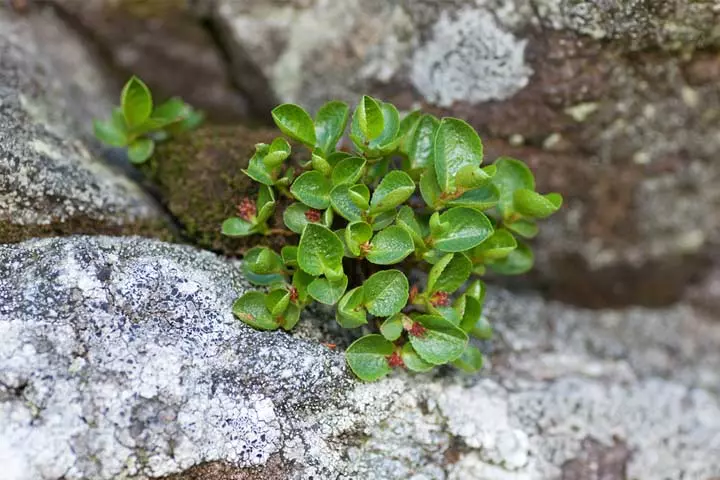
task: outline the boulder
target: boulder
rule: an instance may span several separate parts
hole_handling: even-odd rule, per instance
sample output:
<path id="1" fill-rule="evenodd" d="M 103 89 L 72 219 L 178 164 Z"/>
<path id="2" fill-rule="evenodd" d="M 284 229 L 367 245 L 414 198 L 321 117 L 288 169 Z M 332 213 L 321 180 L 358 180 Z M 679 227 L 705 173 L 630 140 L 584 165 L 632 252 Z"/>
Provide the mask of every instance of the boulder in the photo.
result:
<path id="1" fill-rule="evenodd" d="M 231 316 L 232 300 L 248 288 L 235 263 L 194 248 L 129 237 L 64 237 L 0 246 L 0 435 L 0 461 L 3 477 L 11 480 L 109 478 L 190 480 L 327 478 L 416 479 L 707 478 L 720 476 L 719 327 L 684 305 L 655 310 L 639 308 L 593 312 L 495 289 L 489 292 L 488 316 L 497 328 L 497 341 L 484 345 L 490 359 L 484 373 L 467 377 L 446 369 L 430 376 L 399 373 L 377 383 L 361 384 L 348 373 L 342 355 L 343 338 L 335 351 L 318 341 L 333 341 L 328 313 L 318 308 L 308 312 L 295 333 L 254 331 Z"/>
<path id="2" fill-rule="evenodd" d="M 666 305 L 681 298 L 688 285 L 705 277 L 720 243 L 720 199 L 718 195 L 720 138 L 717 134 L 720 123 L 720 12 L 714 2 L 675 1 L 527 0 L 402 0 L 394 2 L 379 0 L 311 0 L 243 1 L 199 2 L 213 6 L 213 20 L 234 66 L 235 79 L 255 98 L 264 98 L 267 104 L 290 100 L 314 109 L 330 98 L 354 101 L 363 93 L 374 94 L 408 111 L 419 106 L 434 113 L 467 119 L 485 138 L 487 160 L 506 154 L 527 160 L 538 174 L 539 189 L 563 192 L 566 206 L 538 239 L 538 269 L 530 281 L 554 297 L 593 307 L 633 304 Z"/>
<path id="3" fill-rule="evenodd" d="M 138 186 L 91 154 L 84 141 L 92 136 L 92 119 L 107 116 L 112 105 L 104 84 L 106 78 L 81 40 L 49 9 L 35 10 L 20 17 L 3 8 L 0 12 L 0 146 L 0 243 L 15 242 L 34 237 L 71 233 L 141 234 L 169 237 L 168 222 L 158 207 Z"/>

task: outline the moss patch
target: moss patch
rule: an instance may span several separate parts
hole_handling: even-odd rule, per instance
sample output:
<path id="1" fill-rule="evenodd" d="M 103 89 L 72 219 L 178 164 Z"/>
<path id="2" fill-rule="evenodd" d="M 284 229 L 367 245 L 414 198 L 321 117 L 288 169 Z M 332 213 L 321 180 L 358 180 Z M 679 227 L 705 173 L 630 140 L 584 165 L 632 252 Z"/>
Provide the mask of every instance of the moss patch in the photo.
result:
<path id="1" fill-rule="evenodd" d="M 201 247 L 229 255 L 238 255 L 251 246 L 266 244 L 278 248 L 284 245 L 286 238 L 255 236 L 236 239 L 223 236 L 220 231 L 221 224 L 227 218 L 236 214 L 236 207 L 244 197 L 256 198 L 257 186 L 241 170 L 246 167 L 254 151 L 255 144 L 259 142 L 270 143 L 279 132 L 270 129 L 254 130 L 239 126 L 212 126 L 202 128 L 185 136 L 161 145 L 143 170 L 159 191 L 159 195 L 167 208 L 183 227 L 184 233 L 190 241 Z M 282 223 L 279 213 L 283 208 L 279 208 L 274 221 Z"/>
<path id="2" fill-rule="evenodd" d="M 109 235 L 113 236 L 128 235 L 134 235 L 155 238 L 165 241 L 171 241 L 176 240 L 176 236 L 167 223 L 161 220 L 153 221 L 148 220 L 136 222 L 121 223 L 106 221 L 102 221 L 86 216 L 78 216 L 63 222 L 54 222 L 43 225 L 24 225 L 14 224 L 7 221 L 0 220 L 0 243 L 18 243 L 33 238 L 38 238 L 73 235 Z"/>

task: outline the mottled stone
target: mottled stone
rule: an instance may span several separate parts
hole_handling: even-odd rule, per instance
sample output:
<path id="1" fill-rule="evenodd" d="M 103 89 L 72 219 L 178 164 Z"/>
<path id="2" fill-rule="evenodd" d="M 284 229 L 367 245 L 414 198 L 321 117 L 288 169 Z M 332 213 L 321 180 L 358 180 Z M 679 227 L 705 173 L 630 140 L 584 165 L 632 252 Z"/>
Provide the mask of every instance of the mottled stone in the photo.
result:
<path id="1" fill-rule="evenodd" d="M 467 377 L 448 371 L 432 375 L 397 374 L 374 384 L 360 384 L 349 375 L 341 353 L 312 340 L 318 327 L 332 320 L 319 309 L 306 314 L 298 333 L 256 332 L 233 318 L 229 308 L 234 298 L 248 288 L 235 263 L 192 248 L 138 238 L 68 237 L 0 246 L 0 431 L 0 460 L 4 477 L 12 480 L 108 478 L 196 480 L 327 478 L 398 479 L 534 479 L 591 478 L 597 461 L 603 461 L 607 479 L 708 478 L 719 475 L 720 429 L 718 326 L 683 305 L 672 309 L 592 312 L 494 289 L 489 292 L 488 316 L 498 329 L 498 340 L 483 347 L 492 351 L 485 373 Z"/>
<path id="2" fill-rule="evenodd" d="M 36 10 L 27 15 L 17 16 L 4 9 L 0 11 L 0 243 L 14 242 L 33 237 L 70 233 L 143 234 L 168 236 L 167 222 L 153 202 L 138 186 L 94 157 L 87 149 L 83 141 L 91 136 L 93 118 L 106 115 L 112 107 L 103 85 L 105 77 L 79 39 L 49 10 Z"/>
<path id="3" fill-rule="evenodd" d="M 336 98 L 353 102 L 363 93 L 374 94 L 407 110 L 418 107 L 468 120 L 485 138 L 488 161 L 506 153 L 530 161 L 537 173 L 541 191 L 558 190 L 566 195 L 566 206 L 538 240 L 538 267 L 530 282 L 556 298 L 594 307 L 634 304 L 664 306 L 682 297 L 687 286 L 705 276 L 720 242 L 720 199 L 718 195 L 720 130 L 720 8 L 717 1 L 493 0 L 338 0 L 308 0 L 244 1 L 200 2 L 214 7 L 213 19 L 235 67 L 235 78 L 269 106 L 278 101 L 296 101 L 315 111 L 325 100 Z"/>

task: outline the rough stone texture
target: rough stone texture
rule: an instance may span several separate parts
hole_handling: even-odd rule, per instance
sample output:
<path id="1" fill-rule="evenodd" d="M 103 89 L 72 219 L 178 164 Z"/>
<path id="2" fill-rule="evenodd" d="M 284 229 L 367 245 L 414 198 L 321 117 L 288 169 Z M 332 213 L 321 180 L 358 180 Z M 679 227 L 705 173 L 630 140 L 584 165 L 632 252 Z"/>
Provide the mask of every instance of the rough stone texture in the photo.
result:
<path id="1" fill-rule="evenodd" d="M 705 276 L 720 242 L 720 199 L 718 195 L 720 138 L 720 3 L 716 0 L 634 0 L 618 2 L 602 0 L 338 0 L 304 0 L 246 1 L 217 0 L 213 16 L 234 63 L 237 79 L 269 105 L 278 100 L 299 102 L 313 109 L 331 97 L 354 101 L 362 93 L 372 93 L 408 109 L 420 106 L 437 114 L 467 118 L 486 139 L 488 160 L 507 153 L 532 162 L 542 190 L 559 190 L 567 196 L 566 206 L 539 239 L 538 268 L 532 282 L 555 297 L 591 306 L 632 304 L 663 305 L 679 299 L 688 285 Z"/>
<path id="2" fill-rule="evenodd" d="M 191 12 L 189 2 L 182 0 L 168 0 L 144 2 L 107 0 L 50 0 L 74 28 L 103 53 L 103 58 L 122 73 L 122 82 L 131 74 L 139 75 L 150 87 L 158 99 L 179 96 L 192 105 L 206 112 L 210 118 L 216 121 L 230 121 L 247 118 L 248 106 L 243 95 L 233 86 L 221 51 L 217 48 L 212 35 Z"/>
<path id="3" fill-rule="evenodd" d="M 31 237 L 67 233 L 150 234 L 168 236 L 167 224 L 158 208 L 137 186 L 92 156 L 80 140 L 89 137 L 93 118 L 104 116 L 110 111 L 110 103 L 102 85 L 105 77 L 79 39 L 49 10 L 37 10 L 25 16 L 17 16 L 2 8 L 0 12 L 0 243 L 19 241 Z"/>
<path id="4" fill-rule="evenodd" d="M 359 384 L 348 375 L 341 354 L 306 338 L 329 318 L 319 313 L 308 316 L 297 334 L 255 332 L 234 319 L 229 311 L 233 299 L 247 288 L 235 264 L 191 248 L 137 238 L 73 237 L 37 240 L 0 248 L 0 475 L 9 480 L 166 477 L 173 480 L 265 478 L 432 479 L 529 479 L 594 478 L 599 464 L 605 479 L 710 478 L 720 475 L 720 381 L 720 324 L 709 322 L 684 305 L 670 309 L 591 312 L 497 290 L 489 292 L 488 315 L 498 328 L 498 340 L 491 345 L 490 368 L 482 375 L 467 377 L 448 372 L 431 376 L 396 375 L 376 384 Z"/>

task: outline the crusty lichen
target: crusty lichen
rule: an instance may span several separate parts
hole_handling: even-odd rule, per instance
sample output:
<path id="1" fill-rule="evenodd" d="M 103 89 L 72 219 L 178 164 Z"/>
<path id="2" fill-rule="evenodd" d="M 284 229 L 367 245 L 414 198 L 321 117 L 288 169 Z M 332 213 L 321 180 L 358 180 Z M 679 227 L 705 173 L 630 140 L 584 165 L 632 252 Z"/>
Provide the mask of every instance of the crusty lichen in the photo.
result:
<path id="1" fill-rule="evenodd" d="M 242 172 L 254 152 L 255 144 L 261 142 L 269 143 L 278 132 L 271 130 L 254 130 L 239 126 L 209 126 L 198 130 L 160 146 L 148 164 L 143 167 L 143 171 L 158 188 L 161 199 L 180 224 L 189 240 L 198 246 L 231 255 L 238 255 L 250 246 L 265 244 L 280 246 L 284 244 L 283 237 L 272 237 L 254 236 L 235 239 L 223 236 L 220 230 L 222 222 L 228 217 L 237 215 L 236 207 L 244 197 L 256 198 L 257 184 Z"/>

